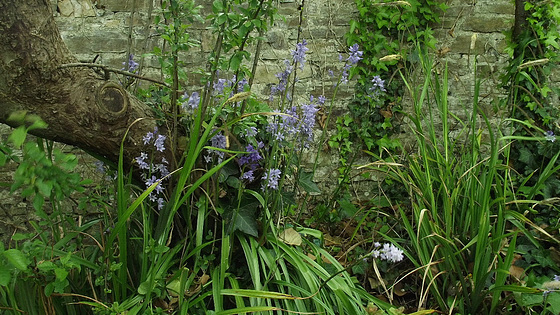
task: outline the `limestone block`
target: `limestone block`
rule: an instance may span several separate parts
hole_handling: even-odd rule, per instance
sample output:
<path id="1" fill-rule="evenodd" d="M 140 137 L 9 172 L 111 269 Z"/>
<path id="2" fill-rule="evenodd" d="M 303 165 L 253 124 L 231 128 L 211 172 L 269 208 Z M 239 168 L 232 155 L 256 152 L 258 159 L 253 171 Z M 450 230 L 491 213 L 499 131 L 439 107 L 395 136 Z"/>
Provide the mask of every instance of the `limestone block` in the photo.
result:
<path id="1" fill-rule="evenodd" d="M 62 16 L 67 17 L 73 16 L 76 17 L 90 17 L 97 16 L 91 0 L 58 0 L 58 10 Z"/>

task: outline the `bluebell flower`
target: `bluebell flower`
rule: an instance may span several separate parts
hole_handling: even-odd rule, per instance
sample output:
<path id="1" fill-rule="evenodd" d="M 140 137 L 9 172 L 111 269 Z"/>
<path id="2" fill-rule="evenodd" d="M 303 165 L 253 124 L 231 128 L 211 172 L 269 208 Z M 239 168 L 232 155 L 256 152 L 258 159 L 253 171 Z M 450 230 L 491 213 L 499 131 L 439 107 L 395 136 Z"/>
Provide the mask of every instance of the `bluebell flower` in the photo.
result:
<path id="1" fill-rule="evenodd" d="M 279 169 L 270 169 L 268 170 L 267 170 L 262 178 L 263 182 L 263 189 L 268 188 L 270 188 L 276 190 L 278 189 L 278 183 L 280 178 L 281 172 Z"/>
<path id="2" fill-rule="evenodd" d="M 131 54 L 130 53 L 128 62 L 123 62 L 122 64 L 126 67 L 121 70 L 125 70 L 129 72 L 134 73 L 137 69 L 139 65 L 138 63 L 133 60 L 134 56 L 135 55 Z"/>
<path id="3" fill-rule="evenodd" d="M 359 51 L 359 45 L 357 44 L 355 44 L 349 48 L 350 52 L 350 54 L 347 60 L 351 65 L 353 65 L 357 64 L 359 60 L 364 59 L 362 58 L 363 52 L 361 51 Z"/>
<path id="4" fill-rule="evenodd" d="M 247 165 L 253 165 L 258 163 L 262 158 L 257 149 L 256 149 L 250 144 L 246 146 L 246 151 L 249 153 L 240 157 L 238 162 L 240 166 Z"/>
<path id="5" fill-rule="evenodd" d="M 217 148 L 221 149 L 225 149 L 227 146 L 227 138 L 223 134 L 219 133 L 217 134 L 211 138 L 211 146 Z M 222 162 L 225 154 L 221 151 L 213 150 L 208 150 L 208 154 L 204 156 L 205 161 L 209 164 L 212 160 L 212 156 L 214 155 L 218 156 L 218 160 L 217 158 L 218 164 Z"/>
<path id="6" fill-rule="evenodd" d="M 135 158 L 136 161 L 140 168 L 141 169 L 149 169 L 149 165 L 146 161 L 146 160 L 148 157 L 147 153 L 143 152 L 141 152 L 140 156 Z"/>
<path id="7" fill-rule="evenodd" d="M 244 172 L 240 179 L 244 180 L 248 180 L 246 181 L 251 182 L 255 180 L 254 176 L 254 172 L 253 170 L 249 170 L 245 172 Z"/>
<path id="8" fill-rule="evenodd" d="M 187 92 L 184 93 L 183 98 L 183 102 L 181 106 L 183 110 L 189 113 L 191 113 L 198 108 L 200 102 L 200 98 L 199 93 L 195 91 L 189 96 Z"/>
<path id="9" fill-rule="evenodd" d="M 556 138 L 556 136 L 555 136 L 553 131 L 550 130 L 545 133 L 545 138 L 546 140 L 551 142 L 555 142 Z"/>
<path id="10" fill-rule="evenodd" d="M 271 87 L 270 101 L 272 101 L 274 96 L 274 95 L 279 94 L 285 91 L 287 87 L 290 74 L 293 72 L 293 67 L 289 62 L 288 60 L 284 60 L 285 66 L 285 70 L 282 72 L 276 74 L 276 76 L 279 80 L 278 84 Z"/>
<path id="11" fill-rule="evenodd" d="M 102 174 L 105 174 L 106 172 L 105 166 L 103 162 L 98 160 L 94 162 L 94 166 L 95 165 L 97 171 Z"/>
<path id="12" fill-rule="evenodd" d="M 225 89 L 231 87 L 232 82 L 230 80 L 224 79 L 218 79 L 217 82 L 215 82 L 213 86 L 214 88 L 214 95 L 218 95 L 223 93 Z"/>
<path id="13" fill-rule="evenodd" d="M 153 139 L 154 135 L 154 133 L 150 132 L 149 132 L 144 136 L 143 137 L 143 141 L 144 145 L 146 145 Z M 156 130 L 155 132 L 157 132 Z M 157 130 L 157 127 L 156 128 Z"/>
<path id="14" fill-rule="evenodd" d="M 157 199 L 157 202 L 158 210 L 162 211 L 161 210 L 163 209 L 164 205 L 164 199 L 160 197 L 160 198 Z"/>
<path id="15" fill-rule="evenodd" d="M 291 51 L 292 56 L 295 64 L 299 64 L 301 69 L 303 70 L 306 59 L 306 53 L 309 49 L 305 46 L 307 46 L 307 42 L 308 41 L 304 40 L 296 45 L 296 49 Z"/>
<path id="16" fill-rule="evenodd" d="M 373 83 L 372 88 L 371 87 L 370 91 L 380 91 L 385 92 L 386 90 L 384 86 L 384 80 L 378 75 L 376 76 L 374 76 L 371 82 Z"/>
<path id="17" fill-rule="evenodd" d="M 167 136 L 162 135 L 158 135 L 158 136 L 154 143 L 155 146 L 157 151 L 163 152 L 165 149 L 164 145 L 166 137 Z"/>
<path id="18" fill-rule="evenodd" d="M 256 136 L 257 134 L 257 128 L 253 126 L 246 128 L 244 135 L 248 138 L 252 138 Z"/>
<path id="19" fill-rule="evenodd" d="M 238 83 L 237 93 L 244 92 L 245 90 L 245 88 L 248 84 L 248 80 L 245 78 L 241 80 Z"/>

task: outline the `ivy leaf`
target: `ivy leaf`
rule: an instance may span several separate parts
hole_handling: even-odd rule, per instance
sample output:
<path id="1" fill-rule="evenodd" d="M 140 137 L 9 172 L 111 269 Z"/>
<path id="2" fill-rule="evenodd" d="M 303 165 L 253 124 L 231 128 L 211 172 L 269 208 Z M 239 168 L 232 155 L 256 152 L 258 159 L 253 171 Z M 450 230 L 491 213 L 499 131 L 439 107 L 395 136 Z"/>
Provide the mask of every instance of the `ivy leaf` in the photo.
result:
<path id="1" fill-rule="evenodd" d="M 229 215 L 230 217 L 230 231 L 234 232 L 238 230 L 251 236 L 258 237 L 257 223 L 255 217 L 255 211 L 246 206 L 240 208 L 236 211 L 231 211 Z"/>
<path id="2" fill-rule="evenodd" d="M 301 171 L 299 175 L 299 179 L 298 183 L 307 193 L 311 193 L 320 194 L 321 192 L 319 188 L 313 181 L 313 173 L 311 172 L 307 172 Z"/>

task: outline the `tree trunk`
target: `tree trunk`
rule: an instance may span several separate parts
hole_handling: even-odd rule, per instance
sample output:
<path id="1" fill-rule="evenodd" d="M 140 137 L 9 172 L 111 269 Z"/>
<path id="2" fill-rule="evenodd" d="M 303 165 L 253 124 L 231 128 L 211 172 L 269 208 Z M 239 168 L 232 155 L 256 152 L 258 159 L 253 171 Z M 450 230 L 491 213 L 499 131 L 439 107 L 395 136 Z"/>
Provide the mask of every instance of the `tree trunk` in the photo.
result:
<path id="1" fill-rule="evenodd" d="M 528 13 L 525 9 L 525 0 L 515 0 L 515 14 L 514 25 L 512 31 L 512 41 L 515 43 L 520 43 L 521 36 L 524 32 L 528 31 L 528 23 L 527 19 L 528 17 Z M 519 56 L 523 52 L 519 47 L 514 50 L 514 58 Z"/>
<path id="2" fill-rule="evenodd" d="M 117 161 L 121 143 L 127 129 L 131 127 L 125 140 L 124 160 L 128 166 L 143 148 L 142 136 L 154 129 L 156 122 L 152 109 L 131 95 L 116 82 L 108 81 L 90 68 L 59 68 L 64 64 L 76 62 L 62 40 L 52 14 L 48 0 L 0 0 L 0 82 L 0 122 L 13 126 L 18 124 L 8 120 L 9 115 L 20 110 L 37 115 L 48 124 L 48 128 L 30 132 L 41 137 L 76 146 L 89 152 L 101 155 L 112 161 Z M 138 118 L 145 118 L 140 121 L 133 124 Z"/>

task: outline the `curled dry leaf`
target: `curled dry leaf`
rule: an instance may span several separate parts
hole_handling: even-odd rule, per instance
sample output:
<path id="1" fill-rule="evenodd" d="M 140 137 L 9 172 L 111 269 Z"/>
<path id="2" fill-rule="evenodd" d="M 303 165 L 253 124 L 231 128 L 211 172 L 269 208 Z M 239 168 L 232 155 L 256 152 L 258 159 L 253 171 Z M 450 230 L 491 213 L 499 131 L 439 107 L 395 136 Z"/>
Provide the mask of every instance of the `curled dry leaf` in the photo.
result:
<path id="1" fill-rule="evenodd" d="M 300 234 L 292 228 L 288 228 L 283 231 L 279 234 L 279 240 L 288 245 L 300 246 L 302 242 L 302 239 Z"/>

